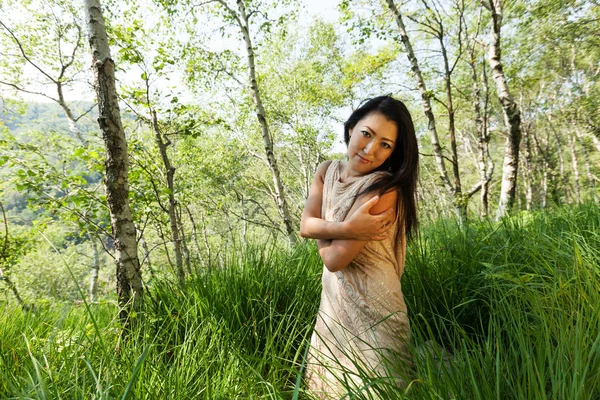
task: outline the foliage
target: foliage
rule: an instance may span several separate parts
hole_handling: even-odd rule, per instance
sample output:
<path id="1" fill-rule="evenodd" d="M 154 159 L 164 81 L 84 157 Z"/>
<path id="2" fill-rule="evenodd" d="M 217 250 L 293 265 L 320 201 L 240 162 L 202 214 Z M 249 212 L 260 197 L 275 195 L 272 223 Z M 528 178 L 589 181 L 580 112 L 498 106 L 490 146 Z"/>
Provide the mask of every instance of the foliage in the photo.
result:
<path id="1" fill-rule="evenodd" d="M 147 1 L 105 2 L 130 154 L 130 198 L 139 237 L 144 237 L 144 276 L 150 295 L 137 332 L 123 333 L 115 319 L 112 269 L 100 269 L 101 301 L 88 309 L 79 292 L 90 277 L 94 238 L 100 236 L 106 251 L 99 264 L 108 265 L 112 245 L 102 185 L 104 161 L 94 110 L 71 125 L 63 106 L 8 98 L 13 89 L 3 91 L 0 125 L 0 199 L 8 211 L 11 247 L 2 267 L 37 313 L 18 310 L 6 285 L 2 285 L 0 324 L 0 397 L 101 398 L 127 397 L 286 398 L 301 390 L 295 384 L 318 304 L 320 261 L 312 245 L 289 249 L 278 242 L 285 233 L 275 200 L 272 177 L 264 158 L 264 143 L 246 81 L 245 49 L 232 15 L 220 2 L 198 7 L 185 1 Z M 457 226 L 450 216 L 453 199 L 441 189 L 418 97 L 393 21 L 377 1 L 341 2 L 343 25 L 312 18 L 307 26 L 298 24 L 298 3 L 248 2 L 259 84 L 284 185 L 296 225 L 316 167 L 323 159 L 340 158 L 342 122 L 364 97 L 391 92 L 406 102 L 415 120 L 421 150 L 420 214 L 425 223 L 420 237 L 411 245 L 402 284 L 411 316 L 416 365 L 407 394 L 365 376 L 365 384 L 385 398 L 590 398 L 598 395 L 598 279 L 600 215 L 594 203 L 568 208 L 561 205 L 598 198 L 600 183 L 598 36 L 598 5 L 587 1 L 507 1 L 503 18 L 505 71 L 524 115 L 518 198 L 518 209 L 548 211 L 519 213 L 497 225 L 486 221 Z M 449 156 L 444 74 L 440 42 L 431 35 L 432 6 L 440 7 L 435 15 L 446 27 L 442 39 L 456 65 L 452 79 L 461 179 L 465 187 L 478 182 L 473 80 L 468 61 L 474 61 L 482 91 L 491 78 L 483 66 L 488 19 L 477 2 L 420 1 L 406 4 L 409 27 L 437 118 L 444 156 Z M 0 74 L 4 89 L 18 86 L 43 97 L 42 88 L 60 82 L 66 88 L 82 80 L 87 64 L 79 60 L 78 7 L 66 1 L 1 1 L 3 27 Z M 190 271 L 185 287 L 174 285 L 166 203 L 171 194 L 176 202 L 176 216 Z M 491 157 L 499 166 L 504 143 L 500 103 L 492 99 L 485 109 Z M 151 121 L 154 112 L 176 174 L 173 191 L 166 187 L 166 178 Z M 93 107 L 92 101 L 67 101 L 70 111 L 80 117 Z M 20 39 L 26 54 L 49 76 L 30 70 L 10 32 Z M 500 183 L 497 173 L 490 184 L 491 206 Z M 464 46 L 472 46 L 475 60 L 469 60 Z M 77 132 L 83 132 L 90 142 L 78 140 Z M 481 207 L 471 200 L 470 213 Z M 371 396 L 364 390 L 356 398 Z"/>

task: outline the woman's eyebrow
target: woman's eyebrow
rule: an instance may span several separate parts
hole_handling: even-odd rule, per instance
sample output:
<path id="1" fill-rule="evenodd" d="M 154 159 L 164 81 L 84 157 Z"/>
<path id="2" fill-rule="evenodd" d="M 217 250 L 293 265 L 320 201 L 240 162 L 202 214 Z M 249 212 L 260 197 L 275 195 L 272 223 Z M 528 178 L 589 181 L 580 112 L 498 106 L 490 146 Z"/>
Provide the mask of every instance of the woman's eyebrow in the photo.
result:
<path id="1" fill-rule="evenodd" d="M 367 125 L 365 125 L 365 129 L 366 128 L 372 133 L 376 135 L 377 135 L 377 132 Z M 381 140 L 387 141 L 393 144 L 394 142 L 394 140 L 384 137 L 382 137 Z"/>

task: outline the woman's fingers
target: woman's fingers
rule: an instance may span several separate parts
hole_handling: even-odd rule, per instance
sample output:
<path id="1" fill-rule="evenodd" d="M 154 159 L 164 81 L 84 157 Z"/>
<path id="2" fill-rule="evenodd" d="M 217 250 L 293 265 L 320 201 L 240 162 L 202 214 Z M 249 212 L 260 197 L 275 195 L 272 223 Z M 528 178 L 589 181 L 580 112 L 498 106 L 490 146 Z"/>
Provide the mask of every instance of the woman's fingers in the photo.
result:
<path id="1" fill-rule="evenodd" d="M 356 213 L 364 213 L 368 214 L 370 209 L 379 201 L 379 196 L 376 195 L 371 198 L 358 208 L 355 212 Z"/>

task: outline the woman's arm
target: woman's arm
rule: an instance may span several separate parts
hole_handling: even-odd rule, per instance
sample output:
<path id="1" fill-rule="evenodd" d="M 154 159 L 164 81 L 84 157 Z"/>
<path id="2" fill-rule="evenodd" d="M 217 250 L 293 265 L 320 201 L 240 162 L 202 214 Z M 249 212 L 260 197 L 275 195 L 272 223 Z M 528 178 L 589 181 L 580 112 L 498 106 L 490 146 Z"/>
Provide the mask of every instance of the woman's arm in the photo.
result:
<path id="1" fill-rule="evenodd" d="M 369 241 L 359 240 L 337 240 L 317 240 L 319 253 L 325 265 L 330 272 L 335 272 L 345 268 L 356 256 Z M 371 208 L 372 212 L 379 212 L 391 208 L 395 210 L 397 199 L 397 191 L 391 191 L 384 194 L 376 205 Z M 357 203 L 362 203 L 366 202 L 366 195 L 358 199 L 353 208 L 362 205 Z"/>
<path id="2" fill-rule="evenodd" d="M 376 240 L 381 240 L 386 237 L 385 233 L 391 224 L 387 224 L 383 227 L 385 222 L 393 220 L 394 208 L 388 208 L 376 207 L 380 202 L 379 196 L 366 197 L 360 207 L 349 213 L 350 218 L 342 222 L 326 221 L 321 217 L 322 198 L 325 174 L 332 161 L 325 161 L 318 166 L 302 215 L 300 226 L 300 235 L 305 238 L 322 239 L 328 240 L 337 239 Z"/>

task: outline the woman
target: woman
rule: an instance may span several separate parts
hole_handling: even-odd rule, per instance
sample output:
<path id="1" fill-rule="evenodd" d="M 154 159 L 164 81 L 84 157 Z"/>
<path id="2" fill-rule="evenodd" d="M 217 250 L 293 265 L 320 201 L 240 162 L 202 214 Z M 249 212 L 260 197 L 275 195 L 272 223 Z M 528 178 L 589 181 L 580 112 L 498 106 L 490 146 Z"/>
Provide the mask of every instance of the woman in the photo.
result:
<path id="1" fill-rule="evenodd" d="M 410 365 L 406 343 L 409 337 L 409 324 L 400 285 L 400 278 L 403 271 L 407 237 L 415 231 L 417 225 L 415 190 L 418 171 L 418 148 L 412 120 L 407 109 L 403 103 L 389 96 L 381 96 L 369 100 L 353 112 L 344 125 L 344 136 L 347 147 L 347 162 L 327 161 L 318 166 L 302 216 L 300 232 L 302 236 L 317 239 L 319 252 L 325 266 L 323 273 L 321 302 L 308 356 L 306 377 L 308 389 L 321 398 L 339 398 L 346 393 L 344 386 L 364 387 L 359 376 L 392 378 L 394 384 L 403 385 L 397 371 L 403 367 L 398 362 Z"/>

